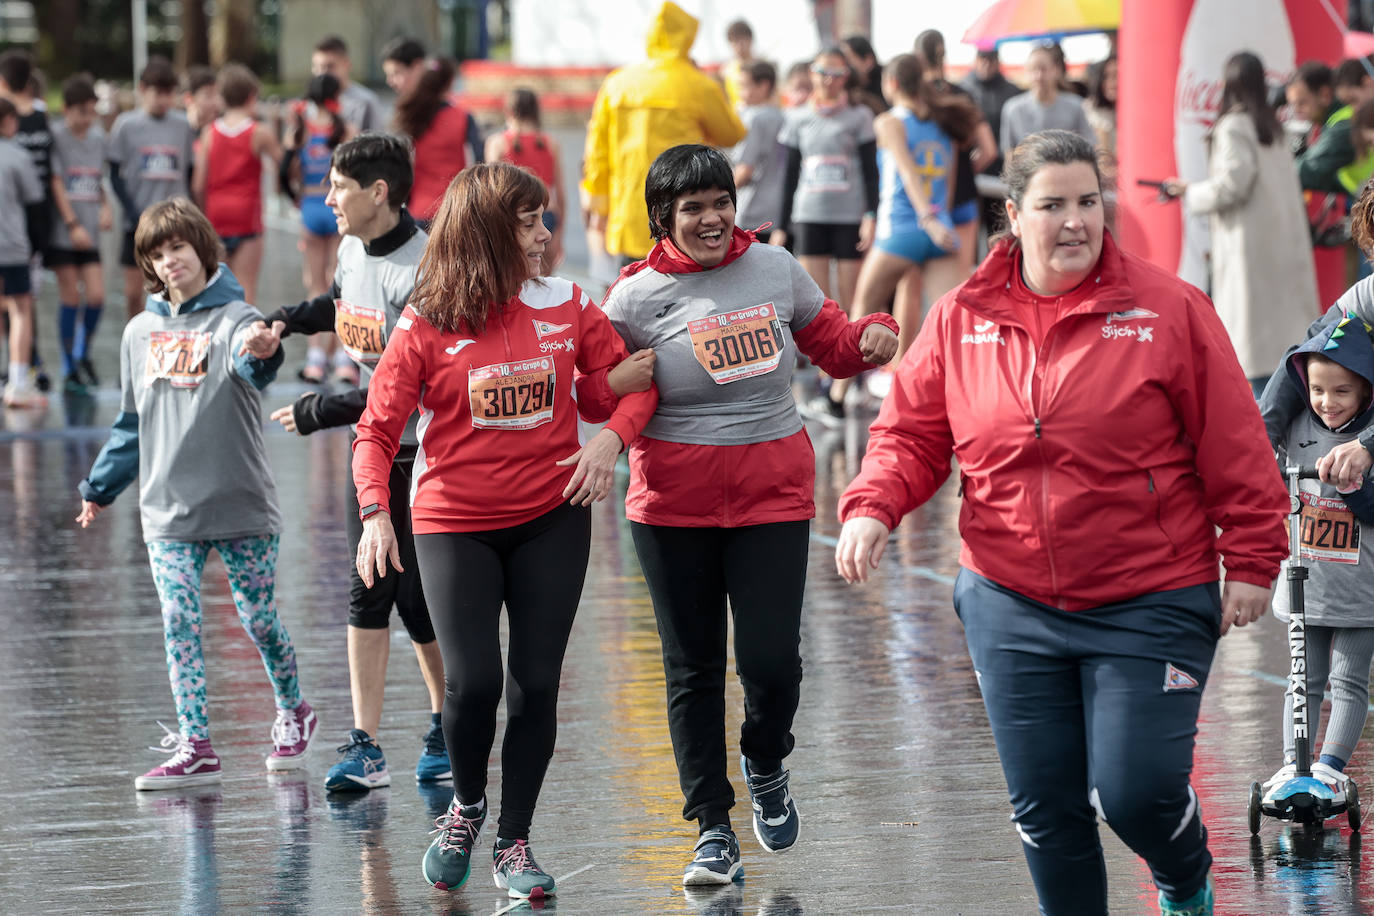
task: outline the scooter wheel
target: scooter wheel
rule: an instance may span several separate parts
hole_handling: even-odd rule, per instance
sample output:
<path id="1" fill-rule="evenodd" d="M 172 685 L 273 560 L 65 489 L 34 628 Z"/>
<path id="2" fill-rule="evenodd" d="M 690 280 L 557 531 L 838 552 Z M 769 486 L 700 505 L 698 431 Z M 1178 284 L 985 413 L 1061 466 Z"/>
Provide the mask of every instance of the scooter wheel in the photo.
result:
<path id="1" fill-rule="evenodd" d="M 1261 786 L 1259 782 L 1251 782 L 1248 804 L 1248 818 L 1249 828 L 1252 835 L 1256 835 L 1260 832 L 1261 814 Z"/>
<path id="2" fill-rule="evenodd" d="M 1347 791 L 1347 814 L 1348 822 L 1352 832 L 1359 832 L 1362 821 L 1358 790 L 1355 783 L 1352 779 L 1348 784 Z"/>

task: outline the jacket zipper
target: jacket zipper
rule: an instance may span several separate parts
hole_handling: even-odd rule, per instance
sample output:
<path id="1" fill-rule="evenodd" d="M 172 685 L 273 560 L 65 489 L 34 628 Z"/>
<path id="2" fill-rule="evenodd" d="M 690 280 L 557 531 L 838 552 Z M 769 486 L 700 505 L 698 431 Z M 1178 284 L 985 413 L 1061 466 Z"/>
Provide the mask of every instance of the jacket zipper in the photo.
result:
<path id="1" fill-rule="evenodd" d="M 1051 537 L 1049 488 L 1050 488 L 1049 469 L 1042 433 L 1042 425 L 1039 413 L 1039 406 L 1036 402 L 1034 389 L 1036 373 L 1042 360 L 1042 353 L 1032 348 L 1030 372 L 1027 387 L 1027 396 L 1034 427 L 1034 433 L 1042 470 L 1042 485 L 1041 508 L 1043 524 L 1042 535 L 1050 579 L 1050 594 L 1058 597 L 1059 591 L 1053 544 Z M 1056 328 L 1053 324 L 1046 332 L 1041 344 L 1044 355 L 1048 355 L 1050 338 Z"/>

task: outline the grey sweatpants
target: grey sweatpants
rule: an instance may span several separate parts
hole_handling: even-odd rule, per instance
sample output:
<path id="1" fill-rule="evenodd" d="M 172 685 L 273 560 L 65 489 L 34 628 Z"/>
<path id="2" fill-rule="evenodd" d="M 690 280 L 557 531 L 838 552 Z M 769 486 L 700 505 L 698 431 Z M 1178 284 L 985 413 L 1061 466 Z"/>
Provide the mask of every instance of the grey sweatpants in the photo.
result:
<path id="1" fill-rule="evenodd" d="M 1328 679 L 1331 687 L 1332 709 L 1320 753 L 1349 761 L 1363 730 L 1368 711 L 1370 666 L 1374 655 L 1374 627 L 1327 627 L 1314 625 L 1306 628 L 1307 641 L 1306 650 L 1308 676 L 1309 734 L 1315 737 L 1319 733 L 1321 708 Z M 1285 762 L 1296 758 L 1292 721 L 1292 687 L 1285 695 L 1283 726 Z"/>

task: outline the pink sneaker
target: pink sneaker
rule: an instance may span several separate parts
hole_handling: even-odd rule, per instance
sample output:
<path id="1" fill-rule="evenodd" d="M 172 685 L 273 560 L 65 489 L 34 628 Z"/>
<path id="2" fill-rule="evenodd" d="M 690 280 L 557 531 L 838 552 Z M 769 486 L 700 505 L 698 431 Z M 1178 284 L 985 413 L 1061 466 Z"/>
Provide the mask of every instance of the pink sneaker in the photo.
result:
<path id="1" fill-rule="evenodd" d="M 173 753 L 167 761 L 135 779 L 136 790 L 156 790 L 215 784 L 221 782 L 222 777 L 219 759 L 213 750 L 208 739 L 188 739 L 159 723 L 166 733 L 160 743 L 161 747 L 153 747 L 149 749 Z"/>
<path id="2" fill-rule="evenodd" d="M 317 726 L 317 719 L 310 705 L 303 700 L 294 710 L 278 710 L 270 735 L 275 749 L 266 759 L 267 770 L 282 771 L 301 768 Z"/>

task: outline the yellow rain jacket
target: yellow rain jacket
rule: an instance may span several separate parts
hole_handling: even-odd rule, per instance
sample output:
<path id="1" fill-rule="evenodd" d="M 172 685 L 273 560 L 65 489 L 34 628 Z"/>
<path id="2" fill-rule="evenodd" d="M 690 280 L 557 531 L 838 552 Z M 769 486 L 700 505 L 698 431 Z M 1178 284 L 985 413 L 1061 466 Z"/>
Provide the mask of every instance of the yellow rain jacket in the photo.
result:
<path id="1" fill-rule="evenodd" d="M 582 186 L 585 210 L 607 216 L 606 247 L 609 253 L 643 259 L 653 246 L 643 192 L 650 165 L 662 151 L 680 144 L 701 143 L 728 148 L 743 139 L 746 129 L 727 101 L 721 85 L 695 67 L 688 55 L 698 30 L 698 21 L 672 2 L 665 2 L 655 17 L 648 38 L 648 60 L 610 72 L 597 95 L 587 135 Z"/>

